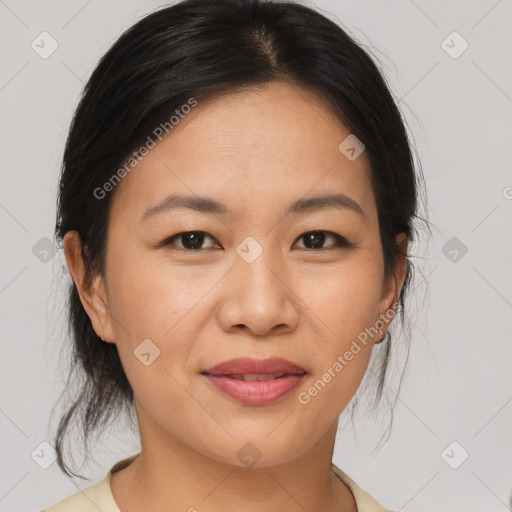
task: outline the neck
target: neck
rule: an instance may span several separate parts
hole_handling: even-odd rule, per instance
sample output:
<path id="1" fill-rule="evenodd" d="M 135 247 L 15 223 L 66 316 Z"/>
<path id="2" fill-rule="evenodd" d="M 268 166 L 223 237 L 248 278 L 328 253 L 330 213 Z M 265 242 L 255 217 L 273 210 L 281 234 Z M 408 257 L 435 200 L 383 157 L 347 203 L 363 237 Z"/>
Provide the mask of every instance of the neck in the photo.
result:
<path id="1" fill-rule="evenodd" d="M 245 512 L 274 512 L 284 510 L 291 512 L 303 512 L 307 510 L 323 510 L 327 512 L 358 512 L 353 495 L 346 485 L 331 472 L 331 463 L 337 425 L 335 423 L 313 448 L 295 459 L 272 465 L 247 467 L 229 464 L 199 452 L 175 439 L 169 439 L 168 432 L 164 442 L 152 433 L 150 443 L 144 443 L 145 436 L 141 427 L 142 451 L 129 466 L 114 473 L 110 485 L 115 500 L 122 512 L 133 512 L 137 510 L 151 510 L 157 512 L 169 512 L 177 510 L 208 512 L 239 512 L 241 504 Z"/>

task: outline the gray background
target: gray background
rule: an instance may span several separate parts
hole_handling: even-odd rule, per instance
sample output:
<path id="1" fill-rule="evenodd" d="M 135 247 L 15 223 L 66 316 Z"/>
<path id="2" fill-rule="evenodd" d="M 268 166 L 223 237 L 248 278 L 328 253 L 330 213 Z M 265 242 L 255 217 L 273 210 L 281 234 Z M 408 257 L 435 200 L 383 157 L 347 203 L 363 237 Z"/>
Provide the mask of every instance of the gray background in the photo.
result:
<path id="1" fill-rule="evenodd" d="M 309 3 L 338 20 L 378 57 L 406 117 L 424 167 L 429 194 L 428 215 L 434 229 L 431 242 L 418 244 L 414 251 L 421 272 L 416 283 L 417 302 L 407 374 L 396 408 L 392 436 L 380 451 L 371 453 L 379 436 L 379 428 L 359 427 L 357 440 L 351 431 L 340 431 L 333 461 L 388 508 L 410 512 L 503 512 L 512 509 L 512 346 L 510 335 L 512 324 L 512 170 L 512 80 L 511 37 L 512 1 L 324 0 Z M 54 463 L 45 469 L 40 466 L 51 462 L 51 441 L 50 413 L 64 387 L 66 359 L 58 359 L 67 335 L 63 322 L 64 300 L 63 254 L 50 252 L 55 216 L 56 186 L 66 133 L 83 84 L 101 56 L 125 28 L 164 3 L 148 1 L 28 1 L 0 0 L 0 34 L 3 60 L 0 67 L 1 149 L 0 227 L 1 235 L 0 301 L 2 352 L 0 375 L 0 511 L 37 511 L 101 479 L 115 461 L 138 451 L 137 438 L 124 429 L 113 430 L 97 448 L 98 464 L 82 468 L 92 480 L 71 482 Z M 56 51 L 45 60 L 32 49 L 31 43 L 42 45 L 40 34 L 45 30 L 59 43 Z M 470 46 L 460 56 L 465 39 Z"/>

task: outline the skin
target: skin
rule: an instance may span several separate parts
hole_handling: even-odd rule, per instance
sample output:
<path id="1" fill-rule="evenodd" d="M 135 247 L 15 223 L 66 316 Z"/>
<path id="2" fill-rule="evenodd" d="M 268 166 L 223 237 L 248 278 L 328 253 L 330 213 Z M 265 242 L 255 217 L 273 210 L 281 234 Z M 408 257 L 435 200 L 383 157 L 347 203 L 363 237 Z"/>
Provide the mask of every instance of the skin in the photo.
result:
<path id="1" fill-rule="evenodd" d="M 128 467 L 113 474 L 111 484 L 112 493 L 122 512 L 191 510 L 232 512 L 242 509 L 247 512 L 358 510 L 350 489 L 330 472 L 338 417 L 359 387 L 369 361 L 372 347 L 383 339 L 378 333 L 306 406 L 297 401 L 297 394 L 309 388 L 347 350 L 360 333 L 371 326 L 397 301 L 405 273 L 405 258 L 400 258 L 392 275 L 385 279 L 376 205 L 370 181 L 370 165 L 365 153 L 350 162 L 337 147 L 350 133 L 325 102 L 311 91 L 277 82 L 201 102 L 117 185 L 109 222 L 105 276 L 97 275 L 87 282 L 76 232 L 69 232 L 63 241 L 67 264 L 96 332 L 110 343 L 115 343 L 134 393 L 141 440 L 141 455 Z M 220 362 L 242 356 L 257 358 L 282 357 L 302 366 L 309 374 L 293 393 L 269 405 L 248 407 L 216 390 L 200 372 Z M 141 222 L 144 211 L 172 193 L 206 196 L 225 203 L 231 213 L 215 216 L 186 209 L 164 211 Z M 284 216 L 285 206 L 298 199 L 333 193 L 345 194 L 357 202 L 365 212 L 365 218 L 352 210 L 335 208 Z M 166 237 L 188 231 L 207 232 L 200 250 L 186 249 L 187 240 L 177 236 L 173 245 L 157 247 Z M 316 230 L 337 233 L 356 245 L 352 248 L 340 247 L 329 233 L 318 250 L 301 235 Z M 133 354 L 137 346 L 148 337 L 160 350 L 160 355 L 147 367 Z M 235 250 L 250 235 L 264 250 L 250 265 Z M 261 459 L 250 469 L 236 455 L 250 441 L 261 454 Z M 402 233 L 397 239 L 405 254 L 407 241 Z M 387 318 L 381 331 L 383 336 L 392 318 Z"/>

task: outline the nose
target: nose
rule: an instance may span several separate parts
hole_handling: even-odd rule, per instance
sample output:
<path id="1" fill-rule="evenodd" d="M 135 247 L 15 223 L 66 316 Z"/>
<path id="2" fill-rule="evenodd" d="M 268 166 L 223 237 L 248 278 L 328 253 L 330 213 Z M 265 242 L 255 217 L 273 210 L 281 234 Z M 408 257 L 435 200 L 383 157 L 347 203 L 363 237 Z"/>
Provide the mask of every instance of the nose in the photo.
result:
<path id="1" fill-rule="evenodd" d="M 287 283 L 285 272 L 281 269 L 272 268 L 271 262 L 264 251 L 255 262 L 249 263 L 238 257 L 235 261 L 234 266 L 223 281 L 223 290 L 221 302 L 217 310 L 217 319 L 225 332 L 246 332 L 255 337 L 263 337 L 291 332 L 296 329 L 299 320 L 298 295 L 294 293 L 292 283 Z"/>

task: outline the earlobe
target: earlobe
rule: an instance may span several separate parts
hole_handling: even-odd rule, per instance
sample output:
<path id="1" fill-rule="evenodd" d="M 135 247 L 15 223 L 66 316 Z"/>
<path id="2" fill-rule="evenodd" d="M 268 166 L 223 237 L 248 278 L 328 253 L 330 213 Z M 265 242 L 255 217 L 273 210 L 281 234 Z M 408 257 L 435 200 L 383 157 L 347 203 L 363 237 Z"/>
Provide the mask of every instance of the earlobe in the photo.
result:
<path id="1" fill-rule="evenodd" d="M 82 304 L 86 312 L 90 319 L 96 334 L 105 341 L 114 339 L 114 335 L 112 331 L 111 318 L 109 312 L 107 296 L 102 276 L 96 273 L 93 277 L 88 274 L 82 253 L 82 246 L 80 236 L 77 231 L 68 231 L 64 237 L 63 242 L 63 246 L 66 260 L 69 271 L 77 289 Z"/>

